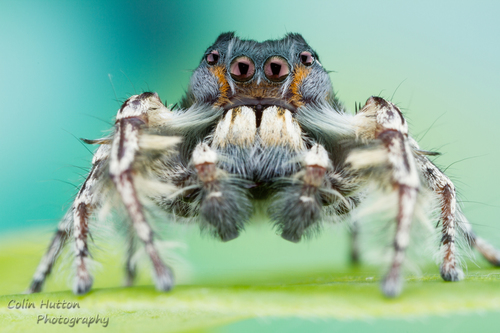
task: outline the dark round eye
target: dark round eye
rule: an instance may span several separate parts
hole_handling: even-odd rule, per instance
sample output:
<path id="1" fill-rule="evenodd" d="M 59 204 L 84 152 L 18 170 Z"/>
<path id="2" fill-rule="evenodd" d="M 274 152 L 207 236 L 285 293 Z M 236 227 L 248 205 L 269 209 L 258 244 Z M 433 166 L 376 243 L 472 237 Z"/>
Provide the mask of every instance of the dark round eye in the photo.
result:
<path id="1" fill-rule="evenodd" d="M 306 51 L 305 51 L 301 53 L 300 54 L 300 59 L 303 65 L 304 64 L 306 66 L 310 66 L 314 63 L 314 59 L 315 60 L 313 56 L 310 52 Z"/>
<path id="2" fill-rule="evenodd" d="M 266 62 L 264 66 L 264 72 L 267 78 L 272 81 L 277 82 L 282 81 L 288 76 L 290 72 L 288 62 L 283 58 L 278 56 L 274 56 L 269 58 Z"/>
<path id="3" fill-rule="evenodd" d="M 255 66 L 253 62 L 249 57 L 245 56 L 241 56 L 236 58 L 231 62 L 230 69 L 230 73 L 233 79 L 237 81 L 246 81 L 250 80 L 253 76 L 255 72 Z"/>
<path id="4" fill-rule="evenodd" d="M 213 65 L 217 64 L 218 61 L 220 57 L 219 52 L 215 50 L 213 50 L 207 55 L 206 56 L 206 60 L 209 65 Z"/>

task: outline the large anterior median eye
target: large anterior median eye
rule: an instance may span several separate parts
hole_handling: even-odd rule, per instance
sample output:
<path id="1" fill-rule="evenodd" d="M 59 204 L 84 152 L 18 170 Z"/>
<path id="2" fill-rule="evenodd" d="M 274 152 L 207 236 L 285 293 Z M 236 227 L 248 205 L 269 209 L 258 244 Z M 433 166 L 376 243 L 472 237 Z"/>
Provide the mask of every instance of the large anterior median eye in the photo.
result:
<path id="1" fill-rule="evenodd" d="M 277 82 L 282 81 L 288 76 L 290 72 L 288 62 L 283 58 L 278 56 L 274 56 L 269 58 L 266 62 L 264 66 L 264 72 L 267 78 L 272 81 Z"/>
<path id="2" fill-rule="evenodd" d="M 313 55 L 309 52 L 307 51 L 303 51 L 305 52 L 300 53 L 299 58 L 300 56 L 300 61 L 306 66 L 310 66 L 314 63 L 314 59 Z"/>
<path id="3" fill-rule="evenodd" d="M 245 56 L 241 56 L 236 58 L 231 62 L 230 69 L 230 73 L 233 79 L 237 81 L 246 81 L 250 80 L 253 76 L 255 72 L 255 66 L 253 62 L 249 57 Z"/>
<path id="4" fill-rule="evenodd" d="M 213 65 L 217 64 L 218 61 L 220 57 L 219 52 L 215 50 L 213 50 L 208 54 L 206 56 L 206 60 L 209 65 Z"/>

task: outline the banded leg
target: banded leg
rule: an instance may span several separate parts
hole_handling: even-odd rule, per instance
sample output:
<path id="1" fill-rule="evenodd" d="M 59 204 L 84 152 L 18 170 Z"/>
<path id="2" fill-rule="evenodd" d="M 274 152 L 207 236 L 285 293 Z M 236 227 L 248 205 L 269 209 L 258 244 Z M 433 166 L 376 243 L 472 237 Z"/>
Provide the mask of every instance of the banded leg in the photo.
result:
<path id="1" fill-rule="evenodd" d="M 489 261 L 492 265 L 496 266 L 500 266 L 500 251 L 493 246 L 488 242 L 482 238 L 477 236 L 472 230 L 469 222 L 465 218 L 464 221 L 460 221 L 463 223 L 466 234 L 466 238 L 470 245 L 477 249 L 482 255 L 485 259 Z"/>
<path id="2" fill-rule="evenodd" d="M 475 248 L 476 250 L 480 252 L 482 256 L 494 266 L 500 266 L 500 251 L 489 243 L 489 242 L 475 234 L 469 221 L 465 218 L 457 204 L 457 209 L 455 217 L 456 223 L 459 227 L 458 230 L 463 233 L 466 240 L 470 246 Z"/>
<path id="3" fill-rule="evenodd" d="M 200 143 L 195 148 L 192 155 L 192 161 L 195 167 L 198 179 L 201 183 L 201 189 L 199 192 L 199 212 L 201 219 L 205 226 L 211 229 L 214 235 L 218 237 L 225 242 L 238 237 L 240 231 L 244 229 L 244 223 L 250 218 L 252 207 L 248 197 L 248 192 L 245 186 L 246 182 L 240 179 L 234 177 L 217 168 L 217 152 L 204 143 Z"/>
<path id="4" fill-rule="evenodd" d="M 109 145 L 103 143 L 98 149 L 93 158 L 91 171 L 78 193 L 70 209 L 62 220 L 47 252 L 42 259 L 33 278 L 31 285 L 27 292 L 30 293 L 40 291 L 46 278 L 50 273 L 53 266 L 61 250 L 72 233 L 74 242 L 76 272 L 73 288 L 74 294 L 82 294 L 87 292 L 90 288 L 92 284 L 92 277 L 87 267 L 87 262 L 89 255 L 87 243 L 87 238 L 89 234 L 89 217 L 101 198 L 98 193 L 102 188 L 101 184 L 105 179 L 103 174 L 109 153 Z"/>
<path id="5" fill-rule="evenodd" d="M 493 265 L 500 266 L 500 252 L 486 241 L 475 234 L 469 222 L 461 213 L 456 201 L 455 187 L 449 178 L 426 157 L 421 154 L 417 142 L 412 142 L 413 147 L 417 153 L 416 158 L 419 167 L 423 174 L 429 188 L 433 190 L 439 197 L 441 202 L 441 214 L 442 234 L 441 245 L 444 250 L 442 263 L 440 268 L 440 272 L 443 279 L 447 281 L 460 281 L 463 277 L 463 273 L 457 262 L 455 240 L 457 231 L 463 232 L 466 239 L 470 246 L 475 248 Z"/>
<path id="6" fill-rule="evenodd" d="M 57 231 L 54 235 L 52 240 L 46 252 L 42 258 L 38 266 L 34 275 L 31 283 L 29 288 L 24 292 L 28 294 L 37 293 L 41 291 L 43 286 L 46 279 L 50 274 L 55 263 L 56 259 L 57 259 L 69 236 L 68 233 L 69 225 L 71 222 L 71 218 L 68 212 L 60 223 Z"/>
<path id="7" fill-rule="evenodd" d="M 361 149 L 353 151 L 348 157 L 346 161 L 354 170 L 368 170 L 369 179 L 380 183 L 397 192 L 398 200 L 398 206 L 396 219 L 396 231 L 394 241 L 394 254 L 391 266 L 382 283 L 382 290 L 387 297 L 395 297 L 400 293 L 402 284 L 401 269 L 405 256 L 405 251 L 409 243 L 410 235 L 410 228 L 413 216 L 420 184 L 415 162 L 408 141 L 408 130 L 406 122 L 398 108 L 391 103 L 377 97 L 371 97 L 360 112 L 356 115 L 355 122 L 357 126 L 357 136 L 362 140 L 379 140 L 381 147 L 375 150 L 371 149 Z M 382 165 L 379 174 L 369 172 Z"/>
<path id="8" fill-rule="evenodd" d="M 87 266 L 87 262 L 90 256 L 88 248 L 87 241 L 89 234 L 89 220 L 95 208 L 101 204 L 102 191 L 104 190 L 103 184 L 107 179 L 104 173 L 108 160 L 110 149 L 109 144 L 102 144 L 97 150 L 92 161 L 92 167 L 88 177 L 83 184 L 77 195 L 72 207 L 73 227 L 73 235 L 75 242 L 75 258 L 76 272 L 73 290 L 73 294 L 83 294 L 88 292 L 92 286 L 93 280 Z"/>
<path id="9" fill-rule="evenodd" d="M 88 248 L 87 241 L 89 234 L 89 219 L 99 202 L 100 196 L 97 189 L 100 181 L 104 181 L 103 176 L 104 166 L 107 161 L 109 154 L 109 145 L 101 145 L 94 156 L 92 163 L 92 168 L 89 175 L 83 184 L 77 195 L 72 207 L 73 219 L 73 235 L 75 242 L 75 256 L 76 273 L 73 288 L 73 293 L 78 294 L 83 294 L 89 291 L 93 283 L 93 279 L 88 269 L 87 264 L 90 254 Z"/>
<path id="10" fill-rule="evenodd" d="M 91 287 L 93 279 L 87 267 L 90 254 L 88 249 L 89 221 L 93 212 L 102 205 L 102 199 L 106 197 L 106 193 L 109 188 L 109 178 L 106 172 L 109 165 L 109 173 L 133 221 L 134 228 L 146 245 L 146 249 L 152 260 L 157 274 L 157 287 L 162 290 L 169 290 L 172 284 L 172 275 L 170 271 L 162 262 L 152 242 L 152 232 L 146 222 L 132 180 L 133 168 L 139 148 L 147 152 L 156 151 L 152 156 L 166 156 L 179 141 L 178 138 L 147 134 L 139 136 L 139 131 L 146 123 L 151 127 L 164 125 L 171 113 L 161 102 L 156 94 L 146 93 L 138 96 L 134 96 L 127 101 L 118 112 L 116 130 L 113 139 L 85 140 L 88 144 L 101 144 L 93 158 L 91 171 L 78 193 L 70 209 L 60 224 L 59 229 L 52 241 L 47 252 L 42 259 L 27 292 L 36 292 L 40 291 L 46 278 L 49 274 L 66 240 L 72 237 L 74 241 L 76 273 L 73 289 L 74 294 L 82 294 L 88 292 Z M 161 194 L 169 195 L 175 187 L 165 184 L 155 184 L 155 191 L 160 190 Z M 154 163 L 149 163 L 150 171 Z M 142 172 L 146 168 L 142 165 Z"/>
<path id="11" fill-rule="evenodd" d="M 137 156 L 140 149 L 146 149 L 146 143 L 151 147 L 159 148 L 159 144 L 171 144 L 170 139 L 147 135 L 141 136 L 141 129 L 151 126 L 152 118 L 150 110 L 157 110 L 164 107 L 156 94 L 146 93 L 129 98 L 116 115 L 116 133 L 113 139 L 110 160 L 109 171 L 111 178 L 132 222 L 132 226 L 140 240 L 144 243 L 146 251 L 152 262 L 155 275 L 156 289 L 163 291 L 168 291 L 173 287 L 174 281 L 172 270 L 164 264 L 153 242 L 153 231 L 147 222 L 139 196 L 134 184 L 134 174 L 138 171 L 133 167 L 137 167 Z"/>
<path id="12" fill-rule="evenodd" d="M 417 164 L 423 175 L 428 187 L 438 195 L 440 202 L 440 216 L 442 237 L 440 243 L 443 250 L 442 262 L 440 266 L 440 273 L 442 278 L 446 281 L 458 281 L 463 279 L 463 272 L 457 260 L 457 251 L 455 242 L 456 236 L 457 224 L 456 217 L 458 212 L 458 208 L 456 202 L 456 193 L 454 185 L 449 178 L 445 175 L 426 157 L 421 154 L 417 143 L 412 139 L 412 146 L 418 154 L 415 154 Z"/>
<path id="13" fill-rule="evenodd" d="M 322 210 L 323 204 L 320 191 L 322 187 L 326 187 L 325 173 L 330 166 L 330 162 L 327 151 L 322 145 L 316 144 L 306 153 L 303 163 L 305 169 L 296 175 L 300 182 L 295 178 L 291 179 L 292 183 L 284 186 L 277 194 L 273 203 L 270 207 L 270 214 L 272 219 L 276 221 L 276 225 L 281 232 L 281 237 L 289 241 L 296 243 L 300 241 L 304 233 L 311 230 L 320 220 L 322 216 Z"/>

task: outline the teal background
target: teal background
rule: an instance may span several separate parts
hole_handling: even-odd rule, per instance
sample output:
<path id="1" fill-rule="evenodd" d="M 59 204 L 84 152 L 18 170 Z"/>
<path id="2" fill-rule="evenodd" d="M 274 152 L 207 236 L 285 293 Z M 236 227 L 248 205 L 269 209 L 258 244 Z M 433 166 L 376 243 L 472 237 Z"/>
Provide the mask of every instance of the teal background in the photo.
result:
<path id="1" fill-rule="evenodd" d="M 188 84 L 191 70 L 196 68 L 203 52 L 221 32 L 236 31 L 240 37 L 261 40 L 281 37 L 288 32 L 300 32 L 319 54 L 324 67 L 332 71 L 331 78 L 340 98 L 352 110 L 356 102 L 364 102 L 370 95 L 380 95 L 398 104 L 409 121 L 411 131 L 425 149 L 437 149 L 445 154 L 435 161 L 445 169 L 458 187 L 466 214 L 478 232 L 500 247 L 498 166 L 500 161 L 497 100 L 500 88 L 500 26 L 498 1 L 219 1 L 93 1 L 77 2 L 49 1 L 2 1 L 0 5 L 0 83 L 1 148 L 0 179 L 0 232 L 7 238 L 19 237 L 20 232 L 35 230 L 52 231 L 68 205 L 80 182 L 92 156 L 74 137 L 97 138 L 106 133 L 119 106 L 130 95 L 144 91 L 155 91 L 171 105 L 179 100 Z M 259 254 L 257 261 L 268 269 L 276 265 L 273 260 L 292 261 L 286 255 L 289 245 L 276 240 L 268 249 L 278 252 L 278 259 Z M 323 260 L 327 256 L 318 245 L 303 245 Z M 209 243 L 209 250 L 222 252 L 222 245 Z M 205 239 L 196 239 L 201 243 L 188 245 L 203 248 Z M 306 254 L 300 260 L 308 262 Z M 322 246 L 328 243 L 322 238 Z"/>
<path id="2" fill-rule="evenodd" d="M 205 1 L 166 2 L 96 1 L 74 2 L 50 1 L 4 1 L 0 3 L 0 36 L 1 40 L 0 85 L 2 127 L 0 134 L 2 145 L 0 230 L 21 229 L 43 224 L 54 224 L 76 190 L 65 182 L 80 184 L 82 171 L 74 166 L 88 167 L 91 155 L 74 137 L 96 138 L 111 127 L 96 117 L 110 122 L 123 100 L 132 94 L 147 90 L 156 91 L 171 104 L 178 101 L 189 81 L 190 71 L 196 67 L 205 48 L 210 45 L 220 32 L 234 30 L 239 36 L 257 39 L 280 38 L 287 32 L 300 32 L 318 52 L 325 67 L 333 71 L 331 78 L 340 98 L 352 109 L 355 102 L 363 102 L 371 95 L 381 95 L 397 103 L 410 121 L 412 134 L 420 137 L 434 123 L 420 144 L 427 149 L 437 148 L 445 154 L 437 162 L 444 167 L 463 158 L 472 158 L 453 165 L 447 171 L 456 181 L 463 199 L 480 203 L 465 203 L 467 215 L 477 226 L 478 232 L 500 235 L 496 222 L 499 211 L 495 206 L 499 203 L 497 168 L 500 157 L 497 146 L 500 136 L 497 130 L 500 116 L 496 106 L 500 84 L 499 1 L 375 1 L 288 1 L 284 2 L 264 1 L 243 2 Z M 112 76 L 117 102 L 108 75 Z"/>

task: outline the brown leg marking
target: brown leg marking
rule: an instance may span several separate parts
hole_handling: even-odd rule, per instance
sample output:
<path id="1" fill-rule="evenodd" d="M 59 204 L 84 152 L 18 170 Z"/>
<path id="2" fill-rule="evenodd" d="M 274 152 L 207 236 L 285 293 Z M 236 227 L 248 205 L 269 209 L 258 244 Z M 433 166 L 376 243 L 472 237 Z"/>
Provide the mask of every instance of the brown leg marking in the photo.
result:
<path id="1" fill-rule="evenodd" d="M 442 237 L 440 243 L 443 250 L 442 262 L 440 268 L 440 273 L 443 279 L 447 281 L 458 281 L 463 279 L 463 272 L 457 260 L 457 250 L 455 242 L 456 237 L 457 225 L 456 217 L 458 208 L 456 204 L 456 193 L 454 185 L 449 178 L 445 175 L 425 156 L 417 153 L 416 158 L 417 166 L 421 171 L 429 188 L 437 194 L 440 200 L 440 216 Z M 412 139 L 411 144 L 415 151 L 419 149 L 418 144 Z"/>
<path id="2" fill-rule="evenodd" d="M 163 263 L 153 242 L 153 233 L 151 228 L 147 222 L 133 182 L 133 163 L 139 148 L 139 132 L 141 128 L 147 120 L 144 115 L 136 116 L 133 110 L 124 109 L 123 114 L 117 116 L 116 131 L 111 152 L 110 169 L 110 174 L 113 181 L 131 220 L 133 227 L 139 238 L 144 244 L 154 268 L 156 288 L 162 291 L 168 291 L 173 287 L 174 281 L 173 274 L 170 268 Z M 130 102 L 131 107 L 141 103 Z M 133 116 L 126 116 L 129 114 Z"/>
<path id="3" fill-rule="evenodd" d="M 381 286 L 385 296 L 394 297 L 400 293 L 402 284 L 401 275 L 401 266 L 405 257 L 405 253 L 410 237 L 410 228 L 416 203 L 420 182 L 413 156 L 408 143 L 408 126 L 399 109 L 393 104 L 378 97 L 371 97 L 360 112 L 355 116 L 355 123 L 357 127 L 356 134 L 360 139 L 370 141 L 376 139 L 380 140 L 385 147 L 386 157 L 383 163 L 387 165 L 391 177 L 390 182 L 394 190 L 398 191 L 398 214 L 396 218 L 397 225 L 394 243 L 394 255 L 392 264 L 388 273 L 384 279 Z M 346 161 L 354 164 L 370 166 L 370 162 L 356 160 L 355 155 Z M 383 152 L 377 153 L 382 157 Z"/>
<path id="4" fill-rule="evenodd" d="M 50 273 L 56 260 L 68 237 L 65 224 L 61 223 L 60 227 L 54 235 L 52 240 L 45 254 L 41 260 L 34 275 L 31 283 L 29 288 L 24 292 L 28 294 L 40 292 L 47 277 Z"/>
<path id="5" fill-rule="evenodd" d="M 84 294 L 88 292 L 93 284 L 93 279 L 87 267 L 87 259 L 90 256 L 87 243 L 87 239 L 89 234 L 89 219 L 98 201 L 99 193 L 96 193 L 94 187 L 102 176 L 103 164 L 108 157 L 109 147 L 104 146 L 100 146 L 93 158 L 93 165 L 88 177 L 83 184 L 77 195 L 72 207 L 73 236 L 75 241 L 75 255 L 76 273 L 75 280 L 72 291 L 76 294 Z"/>
<path id="6" fill-rule="evenodd" d="M 403 185 L 399 185 L 399 203 L 396 232 L 394 244 L 394 257 L 391 267 L 382 284 L 382 289 L 385 295 L 389 297 L 394 297 L 400 294 L 402 286 L 401 275 L 401 269 L 405 256 L 405 251 L 409 243 L 410 228 L 417 196 L 417 189 Z"/>
<path id="7" fill-rule="evenodd" d="M 93 283 L 93 279 L 86 265 L 86 260 L 89 256 L 89 253 L 87 244 L 87 240 L 89 232 L 88 221 L 90 213 L 90 207 L 81 201 L 74 209 L 73 215 L 76 258 L 75 257 L 76 271 L 75 282 L 73 288 L 73 292 L 76 294 L 84 294 L 89 291 Z M 75 202 L 76 204 L 79 200 L 79 196 Z"/>
<path id="8" fill-rule="evenodd" d="M 443 257 L 443 261 L 440 268 L 441 277 L 446 281 L 460 281 L 463 277 L 463 272 L 458 266 L 456 258 L 456 248 L 455 241 L 456 223 L 455 219 L 456 207 L 455 190 L 452 184 L 447 184 L 438 189 L 437 193 L 440 195 L 442 203 L 441 210 L 442 234 L 441 245 L 444 250 Z"/>

